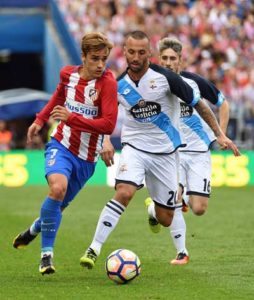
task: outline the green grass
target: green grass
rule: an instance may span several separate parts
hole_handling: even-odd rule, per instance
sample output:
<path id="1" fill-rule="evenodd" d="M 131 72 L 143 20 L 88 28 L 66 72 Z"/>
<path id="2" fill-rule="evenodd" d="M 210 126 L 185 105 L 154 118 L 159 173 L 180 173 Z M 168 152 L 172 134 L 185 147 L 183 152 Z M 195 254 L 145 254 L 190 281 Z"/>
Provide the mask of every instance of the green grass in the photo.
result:
<path id="1" fill-rule="evenodd" d="M 104 299 L 145 299 L 149 300 L 166 299 L 175 300 L 198 299 L 217 300 L 224 299 L 237 300 L 254 298 L 254 268 L 253 257 L 254 239 L 253 235 L 254 221 L 253 213 L 254 209 L 254 203 L 253 198 L 254 188 L 232 189 L 228 188 L 214 189 L 207 214 L 201 217 L 194 216 L 189 212 L 185 214 L 187 225 L 187 244 L 190 255 L 190 263 L 185 266 L 170 266 L 169 261 L 176 255 L 167 229 L 163 229 L 158 235 L 150 233 L 147 223 L 147 217 L 143 202 L 148 192 L 144 189 L 138 192 L 104 247 L 95 268 L 91 270 L 82 269 L 79 264 L 79 259 L 91 241 L 96 225 L 99 214 L 104 205 L 113 195 L 113 189 L 104 187 L 88 187 L 81 192 L 72 204 L 65 212 L 56 242 L 54 262 L 57 270 L 56 274 L 42 277 L 37 270 L 40 258 L 40 238 L 36 239 L 30 246 L 23 250 L 15 250 L 12 246 L 12 240 L 20 231 L 25 229 L 38 214 L 42 200 L 47 193 L 47 189 L 43 187 L 25 187 L 17 189 L 0 188 L 0 299 Z M 104 262 L 108 254 L 118 248 L 130 249 L 138 254 L 142 263 L 141 275 L 131 283 L 126 285 L 116 285 L 106 277 L 104 269 Z"/>

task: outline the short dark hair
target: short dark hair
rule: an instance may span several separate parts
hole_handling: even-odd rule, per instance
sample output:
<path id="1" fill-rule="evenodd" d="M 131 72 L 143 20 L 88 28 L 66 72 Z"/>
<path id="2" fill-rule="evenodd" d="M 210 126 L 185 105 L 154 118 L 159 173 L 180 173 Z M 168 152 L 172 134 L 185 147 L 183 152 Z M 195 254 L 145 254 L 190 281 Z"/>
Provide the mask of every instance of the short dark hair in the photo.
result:
<path id="1" fill-rule="evenodd" d="M 131 37 L 138 40 L 147 39 L 150 43 L 150 38 L 148 36 L 145 32 L 139 30 L 135 30 L 135 31 L 130 32 L 126 34 L 126 40 L 130 37 Z"/>

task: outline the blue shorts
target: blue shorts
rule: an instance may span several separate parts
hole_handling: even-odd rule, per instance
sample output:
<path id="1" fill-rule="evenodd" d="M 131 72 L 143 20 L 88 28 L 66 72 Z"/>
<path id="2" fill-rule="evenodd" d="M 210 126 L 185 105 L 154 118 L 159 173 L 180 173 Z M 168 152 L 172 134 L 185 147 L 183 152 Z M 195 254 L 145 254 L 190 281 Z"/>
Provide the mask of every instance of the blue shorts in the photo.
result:
<path id="1" fill-rule="evenodd" d="M 68 185 L 66 194 L 62 204 L 62 208 L 66 208 L 85 184 L 92 176 L 95 169 L 96 163 L 86 161 L 71 153 L 69 150 L 56 140 L 53 138 L 46 144 L 45 155 L 45 174 L 46 178 L 51 174 L 62 174 L 66 176 L 68 180 Z"/>

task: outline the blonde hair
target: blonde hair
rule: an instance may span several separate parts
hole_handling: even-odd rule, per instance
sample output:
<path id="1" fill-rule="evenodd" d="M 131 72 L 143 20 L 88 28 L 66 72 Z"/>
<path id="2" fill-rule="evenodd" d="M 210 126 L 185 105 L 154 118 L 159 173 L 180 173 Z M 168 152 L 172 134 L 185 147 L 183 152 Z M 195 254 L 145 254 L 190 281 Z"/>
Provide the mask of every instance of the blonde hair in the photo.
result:
<path id="1" fill-rule="evenodd" d="M 82 40 L 81 41 L 81 49 L 83 54 L 86 55 L 87 55 L 88 52 L 93 51 L 97 51 L 101 50 L 105 48 L 108 48 L 109 52 L 113 47 L 113 45 L 108 39 L 105 35 L 99 32 L 92 32 L 94 33 L 89 33 L 83 36 Z"/>
<path id="2" fill-rule="evenodd" d="M 159 41 L 159 50 L 160 54 L 165 50 L 171 48 L 169 49 L 173 49 L 179 56 L 181 56 L 182 48 L 183 48 L 182 44 L 178 39 L 174 38 L 170 38 L 166 37 Z"/>

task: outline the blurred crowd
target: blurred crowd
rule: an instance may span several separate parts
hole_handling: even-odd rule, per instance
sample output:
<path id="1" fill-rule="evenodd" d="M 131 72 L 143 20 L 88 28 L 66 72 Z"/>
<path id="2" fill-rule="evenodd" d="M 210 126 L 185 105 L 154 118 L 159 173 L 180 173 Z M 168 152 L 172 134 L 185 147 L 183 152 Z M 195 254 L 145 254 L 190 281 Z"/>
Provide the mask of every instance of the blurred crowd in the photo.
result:
<path id="1" fill-rule="evenodd" d="M 2 120 L 0 120 L 0 151 L 7 151 L 11 149 L 12 137 L 12 133 L 8 128 L 6 122 Z"/>
<path id="2" fill-rule="evenodd" d="M 188 70 L 202 75 L 216 84 L 224 94 L 230 103 L 231 111 L 231 119 L 229 125 L 229 136 L 235 140 L 243 142 L 243 147 L 254 149 L 254 23 L 254 1 L 250 0 L 84 0 L 56 0 L 61 11 L 78 46 L 83 35 L 88 32 L 95 31 L 104 32 L 114 44 L 109 61 L 109 66 L 114 72 L 117 77 L 126 67 L 123 55 L 123 43 L 126 32 L 138 29 L 144 31 L 150 36 L 153 53 L 152 62 L 158 62 L 158 41 L 165 36 L 176 37 L 184 44 L 183 57 L 183 67 Z M 26 147 L 26 137 L 15 132 L 24 132 L 21 125 L 9 124 L 12 137 L 15 141 L 4 146 L 6 140 L 10 139 L 10 135 L 5 132 L 0 135 L 5 142 L 0 143 L 1 148 L 21 148 Z M 47 127 L 41 138 L 32 148 L 41 150 L 47 138 Z M 114 133 L 119 138 L 121 126 L 121 119 Z M 7 131 L 6 126 L 1 124 L 0 132 Z"/>
<path id="3" fill-rule="evenodd" d="M 51 131 L 52 123 L 48 122 L 40 132 L 40 134 L 36 135 L 31 143 L 27 145 L 27 139 L 26 135 L 28 128 L 33 121 L 33 117 L 28 119 L 22 119 L 5 121 L 0 119 L 0 151 L 8 151 L 14 149 L 19 149 L 40 150 L 44 149 L 46 143 L 49 139 L 49 135 Z"/>
<path id="4" fill-rule="evenodd" d="M 145 31 L 150 36 L 153 49 L 153 62 L 157 62 L 158 48 L 158 41 L 165 36 L 175 36 L 184 44 L 183 58 L 184 68 L 202 75 L 216 84 L 222 91 L 231 104 L 232 115 L 239 118 L 239 106 L 242 114 L 247 123 L 254 127 L 254 70 L 253 66 L 254 56 L 254 2 L 249 0 L 145 0 L 56 0 L 75 40 L 79 43 L 83 34 L 92 31 L 100 31 L 105 33 L 115 45 L 113 49 L 109 63 L 109 67 L 114 70 L 116 76 L 125 69 L 125 61 L 123 57 L 123 42 L 125 34 L 130 31 L 138 29 Z"/>

